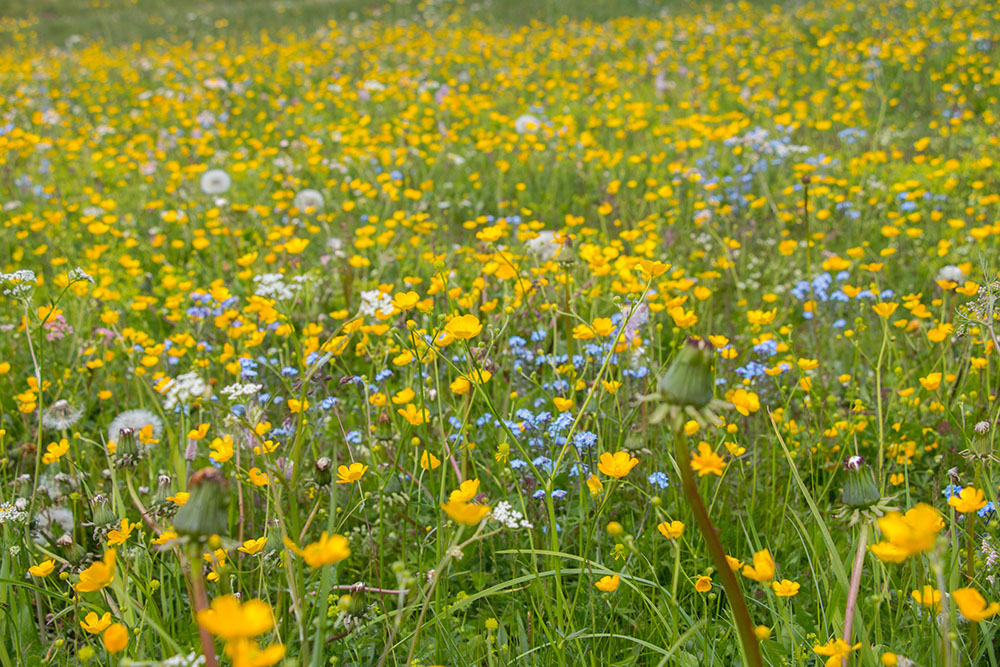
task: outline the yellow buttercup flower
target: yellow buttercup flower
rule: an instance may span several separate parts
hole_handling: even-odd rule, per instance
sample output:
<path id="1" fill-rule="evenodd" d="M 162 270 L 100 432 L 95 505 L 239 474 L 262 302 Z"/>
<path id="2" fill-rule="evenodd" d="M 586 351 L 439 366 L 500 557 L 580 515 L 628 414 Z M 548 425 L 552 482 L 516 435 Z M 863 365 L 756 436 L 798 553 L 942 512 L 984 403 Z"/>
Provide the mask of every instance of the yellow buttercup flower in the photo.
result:
<path id="1" fill-rule="evenodd" d="M 248 478 L 251 483 L 256 486 L 266 486 L 270 484 L 270 480 L 267 474 L 263 473 L 258 467 L 252 467 L 248 472 Z"/>
<path id="2" fill-rule="evenodd" d="M 601 493 L 603 489 L 603 484 L 599 478 L 595 475 L 591 474 L 586 483 L 591 496 L 595 496 L 595 497 Z"/>
<path id="3" fill-rule="evenodd" d="M 961 588 L 952 592 L 952 596 L 963 616 L 969 620 L 975 622 L 979 622 L 995 615 L 1000 611 L 1000 603 L 994 602 L 988 604 L 983 596 L 977 590 L 970 588 Z"/>
<path id="4" fill-rule="evenodd" d="M 411 425 L 418 426 L 424 423 L 429 417 L 429 412 L 425 409 L 421 410 L 411 403 L 405 406 L 405 409 L 397 409 L 397 413 L 404 417 Z"/>
<path id="5" fill-rule="evenodd" d="M 749 392 L 739 387 L 730 398 L 730 401 L 738 412 L 744 416 L 748 416 L 751 413 L 760 410 L 759 398 L 757 394 L 753 392 Z"/>
<path id="6" fill-rule="evenodd" d="M 28 573 L 35 577 L 43 578 L 47 576 L 53 572 L 55 567 L 55 563 L 53 559 L 48 559 L 28 568 Z"/>
<path id="7" fill-rule="evenodd" d="M 725 468 L 725 462 L 724 458 L 715 453 L 711 446 L 707 442 L 701 441 L 698 446 L 698 452 L 692 455 L 691 466 L 692 470 L 697 473 L 700 477 L 710 474 L 721 476 Z"/>
<path id="8" fill-rule="evenodd" d="M 604 576 L 595 583 L 595 586 L 600 590 L 604 592 L 613 592 L 617 590 L 620 582 L 620 576 L 616 574 L 614 575 L 610 575 Z"/>
<path id="9" fill-rule="evenodd" d="M 463 481 L 458 489 L 452 491 L 449 496 L 450 502 L 469 502 L 479 493 L 480 481 L 477 479 Z"/>
<path id="10" fill-rule="evenodd" d="M 872 309 L 881 317 L 885 319 L 889 317 L 894 313 L 898 306 L 898 303 L 888 302 L 884 302 L 872 306 Z"/>
<path id="11" fill-rule="evenodd" d="M 158 546 L 161 546 L 174 539 L 177 539 L 179 536 L 177 532 L 170 530 L 165 530 L 156 538 L 151 541 L 151 544 Z"/>
<path id="12" fill-rule="evenodd" d="M 957 495 L 952 495 L 948 500 L 948 505 L 953 506 L 959 513 L 966 513 L 975 512 L 986 506 L 987 502 L 983 490 L 971 487 L 967 487 L 962 489 Z"/>
<path id="13" fill-rule="evenodd" d="M 440 459 L 426 450 L 421 454 L 420 465 L 423 470 L 433 470 L 439 467 L 441 463 Z"/>
<path id="14" fill-rule="evenodd" d="M 553 402 L 557 410 L 564 412 L 570 410 L 574 406 L 574 402 L 572 399 L 568 399 L 560 397 L 554 397 Z"/>
<path id="15" fill-rule="evenodd" d="M 775 566 L 773 559 L 768 549 L 764 549 L 753 554 L 753 566 L 747 565 L 743 567 L 742 574 L 746 577 L 759 582 L 766 582 L 770 581 L 774 578 Z"/>
<path id="16" fill-rule="evenodd" d="M 342 465 L 338 467 L 338 475 L 337 484 L 347 484 L 359 481 L 368 469 L 368 467 L 359 462 L 353 462 L 348 466 Z"/>
<path id="17" fill-rule="evenodd" d="M 671 265 L 657 261 L 653 261 L 645 259 L 637 259 L 634 265 L 634 268 L 639 270 L 648 278 L 658 278 L 669 270 Z"/>
<path id="18" fill-rule="evenodd" d="M 920 384 L 928 391 L 932 391 L 938 388 L 942 379 L 942 372 L 933 372 L 919 379 Z"/>
<path id="19" fill-rule="evenodd" d="M 491 511 L 491 507 L 484 505 L 472 504 L 465 502 L 449 500 L 449 502 L 441 505 L 442 508 L 449 517 L 457 523 L 471 526 L 480 523 Z"/>
<path id="20" fill-rule="evenodd" d="M 102 642 L 107 652 L 111 654 L 117 653 L 123 651 L 127 646 L 129 635 L 126 627 L 120 623 L 115 623 L 106 629 L 102 637 Z"/>
<path id="21" fill-rule="evenodd" d="M 861 647 L 861 642 L 852 646 L 840 638 L 836 638 L 830 640 L 827 644 L 814 646 L 813 650 L 817 655 L 826 656 L 825 667 L 841 667 L 844 661 L 850 653 L 857 650 Z"/>
<path id="22" fill-rule="evenodd" d="M 260 552 L 265 546 L 267 542 L 266 536 L 258 538 L 245 540 L 237 549 L 239 551 L 250 555 L 254 555 Z"/>
<path id="23" fill-rule="evenodd" d="M 183 506 L 188 500 L 190 497 L 190 493 L 186 492 L 179 492 L 173 496 L 169 496 L 165 499 L 171 502 L 179 507 Z"/>
<path id="24" fill-rule="evenodd" d="M 130 523 L 126 518 L 122 518 L 119 529 L 110 530 L 107 535 L 109 546 L 115 546 L 120 545 L 126 542 L 136 527 L 138 527 L 138 523 Z"/>
<path id="25" fill-rule="evenodd" d="M 695 585 L 695 590 L 700 593 L 706 593 L 712 590 L 712 579 L 710 576 L 702 575 L 697 578 Z"/>
<path id="26" fill-rule="evenodd" d="M 933 546 L 936 536 L 944 526 L 944 521 L 939 512 L 932 506 L 922 503 L 910 509 L 904 514 L 895 511 L 889 512 L 877 521 L 884 539 L 870 547 L 871 552 L 884 562 L 900 563 L 910 556 L 930 550 Z"/>
<path id="27" fill-rule="evenodd" d="M 80 622 L 81 627 L 90 634 L 100 634 L 111 625 L 111 616 L 110 612 L 106 612 L 100 617 L 94 612 L 89 612 L 84 621 Z"/>
<path id="28" fill-rule="evenodd" d="M 115 569 L 116 549 L 108 549 L 105 553 L 104 557 L 102 561 L 96 561 L 79 574 L 79 581 L 74 588 L 79 592 L 92 592 L 100 590 L 109 585 L 114 580 Z"/>
<path id="29" fill-rule="evenodd" d="M 209 609 L 203 609 L 197 612 L 197 622 L 204 629 L 213 635 L 226 640 L 255 637 L 269 631 L 274 625 L 273 612 L 267 602 L 259 599 L 253 599 L 242 602 L 234 595 L 223 595 L 212 600 Z"/>
<path id="30" fill-rule="evenodd" d="M 277 663 L 284 657 L 286 649 L 283 644 L 273 644 L 262 650 L 257 642 L 247 638 L 239 638 L 227 642 L 224 649 L 225 655 L 232 660 L 233 667 L 268 667 Z"/>
<path id="31" fill-rule="evenodd" d="M 657 527 L 658 531 L 665 537 L 669 539 L 677 539 L 682 535 L 685 525 L 685 524 L 677 520 L 669 522 L 665 521 L 658 524 Z"/>
<path id="32" fill-rule="evenodd" d="M 287 537 L 283 539 L 285 546 L 294 553 L 302 558 L 313 569 L 329 564 L 337 563 L 347 558 L 351 553 L 348 540 L 343 536 L 338 534 L 330 535 L 324 530 L 319 540 L 300 549 Z"/>
<path id="33" fill-rule="evenodd" d="M 771 584 L 773 590 L 776 596 L 781 597 L 792 597 L 798 594 L 800 588 L 800 584 L 786 579 L 779 581 L 772 581 Z"/>
<path id="34" fill-rule="evenodd" d="M 912 598 L 918 603 L 924 606 L 936 608 L 940 605 L 942 595 L 940 590 L 935 589 L 929 585 L 924 585 L 921 589 L 915 590 L 911 592 Z"/>
<path id="35" fill-rule="evenodd" d="M 607 476 L 619 479 L 625 477 L 639 462 L 638 458 L 632 457 L 628 452 L 620 451 L 613 454 L 606 452 L 601 455 L 598 465 L 598 470 Z"/>
<path id="36" fill-rule="evenodd" d="M 456 338 L 465 340 L 473 338 L 479 334 L 482 329 L 482 325 L 479 319 L 475 316 L 470 314 L 458 316 L 450 320 L 445 327 L 445 331 Z"/>
<path id="37" fill-rule="evenodd" d="M 393 298 L 393 304 L 399 311 L 407 311 L 415 307 L 420 300 L 419 294 L 413 291 L 402 293 L 396 293 Z"/>

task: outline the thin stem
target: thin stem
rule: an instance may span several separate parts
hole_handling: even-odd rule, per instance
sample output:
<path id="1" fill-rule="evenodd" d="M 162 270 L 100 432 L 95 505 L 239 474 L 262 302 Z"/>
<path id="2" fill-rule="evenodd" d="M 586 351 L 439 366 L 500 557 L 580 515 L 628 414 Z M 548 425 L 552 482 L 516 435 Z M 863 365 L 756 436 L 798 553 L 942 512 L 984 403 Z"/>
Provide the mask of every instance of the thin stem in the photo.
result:
<path id="1" fill-rule="evenodd" d="M 867 522 L 862 524 L 853 565 L 845 613 L 845 623 L 842 640 L 850 645 L 854 617 L 858 596 L 860 582 L 866 550 L 869 526 Z M 844 663 L 846 664 L 846 657 Z"/>
<path id="2" fill-rule="evenodd" d="M 974 567 L 974 556 L 975 552 L 974 543 L 974 535 L 975 531 L 974 526 L 976 516 L 975 512 L 966 513 L 967 533 L 966 556 L 966 575 L 971 582 L 973 577 Z M 969 656 L 974 662 L 978 651 L 978 623 L 970 623 L 970 651 Z"/>
<path id="3" fill-rule="evenodd" d="M 690 463 L 690 456 L 685 445 L 681 422 L 678 418 L 674 431 L 674 445 L 676 462 L 680 470 L 685 496 L 690 506 L 699 529 L 706 542 L 714 565 L 719 574 L 725 593 L 731 607 L 741 642 L 746 663 L 751 667 L 764 667 L 751 616 L 738 582 L 726 558 L 726 553 L 700 496 Z"/>
<path id="4" fill-rule="evenodd" d="M 200 560 L 196 558 L 196 550 L 191 550 L 190 566 L 191 588 L 192 588 L 195 616 L 197 620 L 197 612 L 208 608 L 208 602 L 201 570 L 202 566 Z M 214 641 L 210 633 L 199 624 L 199 634 L 205 661 L 206 667 L 217 667 L 218 662 L 215 652 Z"/>
<path id="5" fill-rule="evenodd" d="M 935 575 L 936 581 L 938 588 L 941 592 L 941 600 L 940 629 L 942 640 L 943 667 L 951 667 L 952 663 L 951 658 L 951 641 L 949 629 L 949 618 L 950 612 L 949 605 L 946 593 L 946 586 L 943 569 L 943 565 L 940 554 L 936 551 L 930 556 L 930 562 L 931 568 Z"/>

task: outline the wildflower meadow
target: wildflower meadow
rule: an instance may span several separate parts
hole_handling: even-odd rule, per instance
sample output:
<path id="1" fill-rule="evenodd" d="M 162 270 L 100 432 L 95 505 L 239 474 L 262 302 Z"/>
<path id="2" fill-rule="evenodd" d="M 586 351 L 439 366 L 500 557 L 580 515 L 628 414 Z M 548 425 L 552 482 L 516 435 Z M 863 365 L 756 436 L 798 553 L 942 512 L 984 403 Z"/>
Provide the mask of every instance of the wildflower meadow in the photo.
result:
<path id="1" fill-rule="evenodd" d="M 993 0 L 558 3 L 554 0 L 396 1 L 8 0 L 0 21 L 0 665 L 290 666 L 937 666 L 1000 665 L 1000 444 L 1000 256 L 1000 6 Z"/>

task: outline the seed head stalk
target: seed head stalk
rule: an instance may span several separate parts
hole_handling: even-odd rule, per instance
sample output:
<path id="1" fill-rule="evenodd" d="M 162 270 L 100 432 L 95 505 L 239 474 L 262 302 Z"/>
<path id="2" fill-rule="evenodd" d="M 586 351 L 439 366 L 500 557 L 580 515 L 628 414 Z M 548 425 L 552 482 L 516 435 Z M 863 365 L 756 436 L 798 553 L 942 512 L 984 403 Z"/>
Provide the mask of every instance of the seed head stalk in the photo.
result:
<path id="1" fill-rule="evenodd" d="M 681 475 L 685 497 L 692 510 L 697 525 L 706 542 L 714 565 L 719 574 L 724 591 L 731 607 L 743 650 L 745 662 L 750 667 L 764 667 L 751 616 L 738 582 L 726 558 L 726 554 L 698 490 L 695 478 L 690 465 L 690 456 L 685 443 L 682 420 L 678 418 L 674 420 L 674 430 L 673 434 L 675 458 Z"/>
<path id="2" fill-rule="evenodd" d="M 858 544 L 853 564 L 845 612 L 845 620 L 842 640 L 850 645 L 853 626 L 854 614 L 856 608 L 860 583 L 867 543 L 869 523 L 865 522 L 861 525 L 861 530 L 858 540 Z"/>

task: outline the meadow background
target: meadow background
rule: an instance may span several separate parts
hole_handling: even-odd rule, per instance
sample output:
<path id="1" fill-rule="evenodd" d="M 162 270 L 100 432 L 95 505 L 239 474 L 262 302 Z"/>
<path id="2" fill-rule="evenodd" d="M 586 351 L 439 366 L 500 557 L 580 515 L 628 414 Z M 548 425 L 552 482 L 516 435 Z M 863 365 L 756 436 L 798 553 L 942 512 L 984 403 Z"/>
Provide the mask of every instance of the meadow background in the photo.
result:
<path id="1" fill-rule="evenodd" d="M 997 309 L 999 6 L 991 1 L 647 3 L 304 1 L 6 0 L 0 13 L 0 621 L 0 665 L 728 665 L 997 665 L 1000 550 L 996 534 Z"/>

